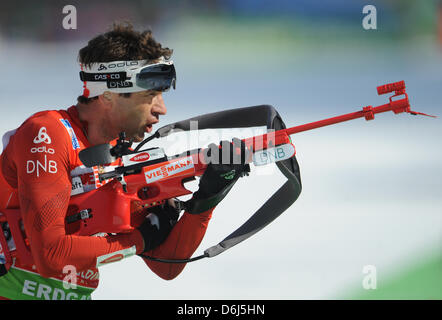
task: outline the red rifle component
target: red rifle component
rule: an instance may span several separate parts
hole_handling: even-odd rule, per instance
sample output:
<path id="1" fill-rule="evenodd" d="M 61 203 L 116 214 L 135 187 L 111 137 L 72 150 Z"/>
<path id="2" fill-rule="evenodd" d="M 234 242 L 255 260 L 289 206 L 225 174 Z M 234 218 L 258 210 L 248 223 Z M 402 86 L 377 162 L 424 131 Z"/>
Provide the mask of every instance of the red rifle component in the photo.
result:
<path id="1" fill-rule="evenodd" d="M 405 93 L 405 82 L 403 81 L 398 81 L 400 82 L 391 83 L 379 86 L 377 88 L 378 95 L 381 95 L 395 91 L 396 96 L 397 95 Z"/>

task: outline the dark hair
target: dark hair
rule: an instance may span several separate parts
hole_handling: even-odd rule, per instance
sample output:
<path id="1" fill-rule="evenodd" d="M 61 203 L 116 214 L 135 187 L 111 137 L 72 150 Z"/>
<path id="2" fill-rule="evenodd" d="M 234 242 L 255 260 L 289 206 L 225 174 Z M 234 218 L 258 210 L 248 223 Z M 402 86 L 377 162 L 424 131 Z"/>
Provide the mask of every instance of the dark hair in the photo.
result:
<path id="1" fill-rule="evenodd" d="M 172 56 L 173 50 L 164 47 L 153 38 L 151 30 L 140 32 L 134 30 L 133 25 L 129 22 L 114 23 L 111 30 L 103 34 L 101 34 L 90 40 L 86 46 L 79 50 L 78 61 L 88 66 L 93 63 L 100 62 L 108 62 L 122 60 L 155 60 L 162 56 L 168 59 Z M 84 96 L 78 96 L 77 102 L 86 104 L 93 100 L 97 99 L 97 97 L 87 98 Z M 123 93 L 122 96 L 126 97 L 130 97 L 130 93 Z"/>

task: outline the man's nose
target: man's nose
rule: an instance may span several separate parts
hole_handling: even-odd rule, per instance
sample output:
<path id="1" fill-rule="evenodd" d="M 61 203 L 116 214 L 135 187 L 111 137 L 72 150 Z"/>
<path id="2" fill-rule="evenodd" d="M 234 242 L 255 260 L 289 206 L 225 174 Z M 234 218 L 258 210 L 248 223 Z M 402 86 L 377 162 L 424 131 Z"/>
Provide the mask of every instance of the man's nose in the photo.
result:
<path id="1" fill-rule="evenodd" d="M 166 107 L 161 93 L 155 97 L 155 101 L 154 105 L 152 109 L 152 113 L 158 114 L 160 115 L 164 115 L 167 113 L 167 109 Z"/>

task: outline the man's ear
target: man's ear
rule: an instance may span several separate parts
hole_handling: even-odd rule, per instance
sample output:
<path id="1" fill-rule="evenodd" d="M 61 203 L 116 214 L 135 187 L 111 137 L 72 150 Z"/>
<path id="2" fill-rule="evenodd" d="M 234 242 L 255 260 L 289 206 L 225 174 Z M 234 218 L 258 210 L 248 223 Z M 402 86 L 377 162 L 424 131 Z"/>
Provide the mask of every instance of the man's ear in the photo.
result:
<path id="1" fill-rule="evenodd" d="M 109 91 L 105 91 L 103 94 L 103 98 L 104 98 L 109 101 L 113 100 L 112 99 L 112 96 L 110 92 Z"/>
<path id="2" fill-rule="evenodd" d="M 112 96 L 111 92 L 107 91 L 106 90 L 103 94 L 99 95 L 99 99 L 102 104 L 109 104 L 112 100 Z"/>

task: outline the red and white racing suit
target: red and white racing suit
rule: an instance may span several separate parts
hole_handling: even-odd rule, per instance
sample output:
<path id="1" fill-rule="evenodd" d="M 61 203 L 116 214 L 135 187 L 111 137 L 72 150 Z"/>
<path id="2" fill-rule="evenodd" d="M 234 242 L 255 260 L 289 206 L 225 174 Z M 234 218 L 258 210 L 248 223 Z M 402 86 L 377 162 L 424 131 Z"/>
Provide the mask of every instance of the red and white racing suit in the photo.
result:
<path id="1" fill-rule="evenodd" d="M 11 299 L 89 299 L 92 292 L 98 285 L 99 278 L 97 267 L 107 260 L 102 258 L 117 252 L 125 257 L 141 253 L 143 249 L 143 240 L 139 231 L 102 237 L 92 236 L 81 236 L 66 234 L 65 221 L 69 200 L 74 188 L 71 181 L 75 177 L 80 177 L 85 192 L 101 186 L 93 169 L 85 167 L 79 159 L 79 152 L 90 146 L 87 137 L 88 124 L 80 121 L 76 107 L 73 106 L 66 110 L 55 110 L 39 112 L 28 119 L 16 130 L 7 134 L 3 140 L 4 150 L 0 158 L 0 212 L 7 208 L 20 208 L 25 231 L 29 242 L 34 263 L 26 266 L 16 258 L 6 275 L 0 277 L 0 297 Z M 185 212 L 173 229 L 166 241 L 148 254 L 155 257 L 171 259 L 183 259 L 191 257 L 203 238 L 213 210 L 197 215 L 193 215 Z M 167 264 L 145 260 L 150 269 L 163 279 L 174 279 L 183 269 L 186 264 Z M 78 280 L 76 288 L 65 288 L 62 281 L 67 275 L 62 271 L 67 266 L 73 266 L 77 272 Z"/>

